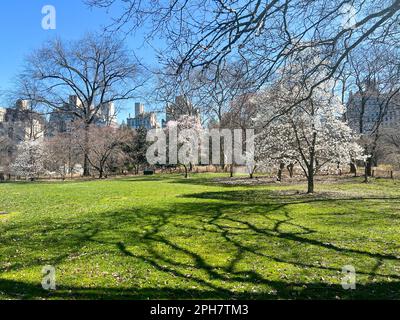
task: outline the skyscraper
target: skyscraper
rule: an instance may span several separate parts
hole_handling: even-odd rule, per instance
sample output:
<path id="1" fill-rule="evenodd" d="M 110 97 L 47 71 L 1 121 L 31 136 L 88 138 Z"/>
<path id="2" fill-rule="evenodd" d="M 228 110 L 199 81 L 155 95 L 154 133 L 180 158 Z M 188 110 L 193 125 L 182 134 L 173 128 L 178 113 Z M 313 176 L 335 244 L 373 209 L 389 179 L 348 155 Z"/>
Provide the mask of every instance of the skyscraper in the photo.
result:
<path id="1" fill-rule="evenodd" d="M 145 128 L 149 130 L 152 129 L 158 128 L 159 126 L 157 122 L 157 116 L 155 112 L 145 112 L 145 108 L 144 104 L 140 103 L 135 103 L 135 117 L 132 118 L 130 115 L 127 119 L 127 126 L 132 128 L 134 129 Z"/>
<path id="2" fill-rule="evenodd" d="M 171 121 L 177 121 L 182 116 L 191 116 L 196 117 L 199 123 L 201 122 L 200 114 L 200 110 L 199 109 L 194 107 L 190 101 L 184 96 L 180 95 L 182 96 L 177 96 L 175 99 L 175 103 L 167 104 L 166 109 L 166 118 L 164 122 L 163 120 L 163 127 L 165 127 L 168 122 Z"/>

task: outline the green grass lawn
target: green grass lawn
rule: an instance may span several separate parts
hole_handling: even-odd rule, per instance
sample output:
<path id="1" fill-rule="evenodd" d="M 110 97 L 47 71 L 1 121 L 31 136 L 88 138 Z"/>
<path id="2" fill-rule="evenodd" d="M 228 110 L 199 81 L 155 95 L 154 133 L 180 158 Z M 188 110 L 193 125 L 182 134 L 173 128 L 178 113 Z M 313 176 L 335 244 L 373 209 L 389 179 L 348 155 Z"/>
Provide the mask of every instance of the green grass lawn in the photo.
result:
<path id="1" fill-rule="evenodd" d="M 317 185 L 318 194 L 311 196 L 304 195 L 305 185 L 228 186 L 214 182 L 215 175 L 198 175 L 186 180 L 177 176 L 161 176 L 85 182 L 45 183 L 18 183 L 0 184 L 0 210 L 10 214 L 0 216 L 0 298 L 10 299 L 212 299 L 239 298 L 243 299 L 376 298 L 400 299 L 400 191 L 398 183 L 387 180 L 378 180 L 366 186 L 359 180 Z M 57 290 L 49 293 L 41 288 L 42 268 L 46 265 L 54 265 L 57 271 Z M 357 290 L 347 291 L 341 288 L 342 270 L 343 265 L 353 265 L 357 272 Z"/>

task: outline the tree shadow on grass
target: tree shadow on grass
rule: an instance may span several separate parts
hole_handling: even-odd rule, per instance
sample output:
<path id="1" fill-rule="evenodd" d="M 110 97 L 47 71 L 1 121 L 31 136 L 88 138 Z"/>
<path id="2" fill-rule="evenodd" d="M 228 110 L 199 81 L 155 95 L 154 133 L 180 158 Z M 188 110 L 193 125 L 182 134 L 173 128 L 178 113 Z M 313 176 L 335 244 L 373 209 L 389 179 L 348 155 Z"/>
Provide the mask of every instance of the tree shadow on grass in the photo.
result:
<path id="1" fill-rule="evenodd" d="M 302 176 L 293 178 L 286 178 L 279 182 L 276 180 L 276 176 L 272 175 L 258 175 L 251 180 L 247 174 L 239 175 L 235 175 L 232 179 L 228 173 L 206 174 L 200 173 L 189 174 L 189 179 L 185 179 L 184 176 L 170 176 L 170 183 L 173 183 L 187 185 L 197 185 L 216 186 L 229 188 L 238 187 L 251 187 L 253 188 L 269 186 L 295 186 L 304 185 L 306 191 L 307 178 Z M 345 176 L 321 176 L 319 175 L 315 177 L 315 182 L 318 184 L 324 184 L 327 182 L 335 184 L 339 183 L 342 184 L 347 184 L 362 183 L 362 179 L 359 177 Z"/>
<path id="2" fill-rule="evenodd" d="M 111 181 L 124 182 L 131 182 L 129 183 L 138 182 L 155 182 L 164 181 L 168 179 L 172 179 L 173 178 L 155 175 L 153 176 L 131 176 L 124 178 L 120 178 L 113 180 L 109 180 Z"/>
<path id="3" fill-rule="evenodd" d="M 255 299 L 316 299 L 351 298 L 399 298 L 400 277 L 393 272 L 381 271 L 384 262 L 399 262 L 394 254 L 364 249 L 362 242 L 358 243 L 358 247 L 327 243 L 321 230 L 308 225 L 292 212 L 290 205 L 308 199 L 276 199 L 272 193 L 262 197 L 254 190 L 192 194 L 181 198 L 187 202 L 179 202 L 159 208 L 128 208 L 94 214 L 85 220 L 57 221 L 48 221 L 43 225 L 21 225 L 16 230 L 14 225 L 0 236 L 0 242 L 11 252 L 17 246 L 24 252 L 29 250 L 32 254 L 8 260 L 12 263 L 0 268 L 4 274 L 11 271 L 20 272 L 48 264 L 58 266 L 77 258 L 90 265 L 91 259 L 106 253 L 117 271 L 123 272 L 119 265 L 130 265 L 144 271 L 138 274 L 139 280 L 148 279 L 146 283 L 138 286 L 137 279 L 128 278 L 122 281 L 120 289 L 110 280 L 109 286 L 93 284 L 89 286 L 66 284 L 61 276 L 57 292 L 49 293 L 41 289 L 40 284 L 0 278 L 0 295 L 20 299 L 52 298 L 59 299 Z M 359 284 L 356 291 L 345 291 L 340 285 L 340 277 L 334 282 L 322 282 L 320 277 L 341 273 L 341 264 L 315 262 L 316 256 L 329 255 L 342 261 L 349 259 L 374 262 L 371 268 L 363 267 L 357 270 L 357 274 L 371 280 Z M 43 241 L 32 241 L 32 235 L 43 234 Z M 288 275 L 281 269 L 289 266 L 295 271 Z M 47 250 L 48 257 L 42 257 L 43 248 Z M 296 273 L 305 273 L 305 277 L 299 277 Z M 15 239 L 18 230 L 18 240 L 16 245 Z M 384 281 L 389 277 L 395 281 Z M 194 198 L 198 201 L 186 201 Z"/>
<path id="4" fill-rule="evenodd" d="M 134 287 L 126 289 L 126 288 L 63 286 L 57 287 L 55 291 L 47 291 L 42 289 L 40 285 L 21 281 L 0 279 L 0 299 L 5 292 L 8 299 L 28 300 L 47 299 L 88 300 L 147 300 L 182 299 L 186 300 L 195 299 L 227 299 L 260 300 L 293 299 L 307 300 L 312 299 L 322 300 L 329 299 L 356 299 L 358 296 L 357 292 L 365 292 L 370 294 L 363 297 L 365 299 L 381 300 L 385 299 L 396 300 L 400 298 L 400 282 L 378 282 L 365 285 L 361 284 L 357 285 L 356 290 L 345 290 L 339 285 L 328 285 L 322 282 L 310 283 L 303 283 L 299 282 L 293 283 L 281 281 L 271 282 L 270 285 L 281 290 L 276 292 L 265 292 L 239 293 L 235 294 L 230 292 L 226 293 L 220 291 L 183 288 L 182 289 L 166 287 L 151 287 L 139 289 Z"/>
<path id="5" fill-rule="evenodd" d="M 296 191 L 292 191 L 285 194 L 272 190 L 258 189 L 251 188 L 247 190 L 230 190 L 221 192 L 219 191 L 207 192 L 184 195 L 182 197 L 187 198 L 191 198 L 211 200 L 218 200 L 238 202 L 239 201 L 247 203 L 268 204 L 296 204 L 318 202 L 322 202 L 324 201 L 332 203 L 346 201 L 369 200 L 400 202 L 400 197 L 396 196 L 381 197 L 361 196 L 344 196 L 339 194 L 333 198 L 333 194 L 327 193 L 308 194 L 304 193 L 300 193 Z"/>

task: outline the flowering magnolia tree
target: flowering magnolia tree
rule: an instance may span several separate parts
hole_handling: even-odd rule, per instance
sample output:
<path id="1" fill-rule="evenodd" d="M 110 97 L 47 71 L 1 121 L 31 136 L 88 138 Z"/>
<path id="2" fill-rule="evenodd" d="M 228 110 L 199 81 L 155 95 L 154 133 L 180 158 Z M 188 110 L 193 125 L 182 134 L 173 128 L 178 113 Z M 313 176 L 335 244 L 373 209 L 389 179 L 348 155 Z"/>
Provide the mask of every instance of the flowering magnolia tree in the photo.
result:
<path id="1" fill-rule="evenodd" d="M 194 116 L 184 115 L 179 117 L 179 119 L 175 121 L 169 121 L 167 124 L 168 139 L 177 139 L 176 144 L 178 150 L 169 150 L 169 157 L 170 155 L 169 163 L 175 162 L 183 166 L 185 170 L 185 178 L 188 178 L 189 172 L 192 168 L 193 165 L 198 163 L 199 155 L 200 140 L 199 138 L 203 131 L 201 124 L 198 118 Z M 175 160 L 170 158 L 176 156 L 178 157 Z M 170 143 L 170 149 L 173 144 Z"/>
<path id="2" fill-rule="evenodd" d="M 42 141 L 38 140 L 29 140 L 19 144 L 16 158 L 14 162 L 11 167 L 13 172 L 17 176 L 25 177 L 27 179 L 33 180 L 41 174 L 45 173 L 44 163 L 46 158 L 46 154 L 44 145 Z"/>
<path id="3" fill-rule="evenodd" d="M 256 159 L 265 165 L 279 166 L 283 163 L 294 163 L 299 165 L 307 178 L 308 182 L 308 193 L 314 193 L 314 177 L 322 168 L 332 165 L 349 164 L 353 159 L 362 157 L 362 149 L 356 142 L 356 137 L 346 123 L 342 121 L 345 110 L 343 105 L 333 92 L 333 84 L 327 81 L 317 85 L 319 78 L 311 79 L 304 76 L 312 65 L 313 57 L 301 57 L 290 69 L 283 72 L 282 80 L 269 90 L 264 92 L 258 96 L 259 110 L 255 120 L 258 130 Z M 312 93 L 307 89 L 314 86 Z M 301 103 L 294 103 L 300 99 Z"/>

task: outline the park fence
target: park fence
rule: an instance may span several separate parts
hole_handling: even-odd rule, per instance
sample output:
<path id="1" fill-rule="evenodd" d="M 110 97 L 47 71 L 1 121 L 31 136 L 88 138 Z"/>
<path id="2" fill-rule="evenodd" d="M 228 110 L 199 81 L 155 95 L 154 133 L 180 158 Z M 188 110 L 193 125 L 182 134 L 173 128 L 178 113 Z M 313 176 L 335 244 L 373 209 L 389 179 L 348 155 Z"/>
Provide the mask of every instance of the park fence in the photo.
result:
<path id="1" fill-rule="evenodd" d="M 377 178 L 384 178 L 399 179 L 400 177 L 400 171 L 396 171 L 391 169 L 373 168 L 372 171 L 372 177 Z"/>

